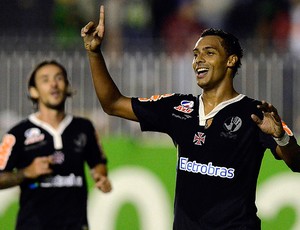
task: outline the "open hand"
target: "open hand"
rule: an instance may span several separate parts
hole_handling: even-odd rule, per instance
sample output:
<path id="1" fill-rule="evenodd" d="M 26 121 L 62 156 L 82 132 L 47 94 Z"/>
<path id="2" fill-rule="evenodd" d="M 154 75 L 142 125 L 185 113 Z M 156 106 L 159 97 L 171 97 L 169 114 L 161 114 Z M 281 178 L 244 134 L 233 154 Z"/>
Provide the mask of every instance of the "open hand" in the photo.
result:
<path id="1" fill-rule="evenodd" d="M 285 132 L 283 128 L 282 123 L 280 116 L 279 116 L 276 108 L 271 104 L 266 102 L 267 101 L 262 101 L 262 104 L 257 106 L 262 112 L 263 114 L 263 118 L 262 120 L 257 116 L 254 114 L 251 115 L 252 120 L 253 120 L 264 133 L 269 134 L 276 138 L 284 136 L 284 132 Z"/>

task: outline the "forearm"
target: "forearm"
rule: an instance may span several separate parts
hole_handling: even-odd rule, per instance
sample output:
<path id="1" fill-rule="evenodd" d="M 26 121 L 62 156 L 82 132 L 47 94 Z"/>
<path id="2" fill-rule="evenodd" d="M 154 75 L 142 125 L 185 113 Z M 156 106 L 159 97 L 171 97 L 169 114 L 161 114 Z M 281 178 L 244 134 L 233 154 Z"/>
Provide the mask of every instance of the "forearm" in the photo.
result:
<path id="1" fill-rule="evenodd" d="M 107 69 L 102 53 L 100 51 L 96 53 L 94 52 L 88 52 L 88 56 L 92 75 L 93 82 L 96 92 L 98 98 L 105 112 L 114 115 L 112 111 L 113 111 L 113 106 L 118 100 L 122 96 L 119 90 L 114 82 L 111 77 Z"/>
<path id="2" fill-rule="evenodd" d="M 111 191 L 112 187 L 110 181 L 107 176 L 108 173 L 107 168 L 105 164 L 98 164 L 91 170 L 93 178 L 95 182 L 95 186 L 101 190 L 102 192 L 106 193 Z"/>
<path id="3" fill-rule="evenodd" d="M 125 96 L 121 94 L 118 88 L 112 79 L 107 69 L 102 53 L 100 52 L 88 52 L 89 61 L 92 75 L 93 82 L 96 92 L 98 98 L 104 111 L 110 115 L 116 116 L 135 121 L 139 121 L 133 112 L 131 102 L 131 98 Z"/>
<path id="4" fill-rule="evenodd" d="M 99 163 L 101 164 L 97 164 L 94 168 L 91 169 L 92 178 L 93 177 L 96 182 L 99 178 L 99 176 L 107 176 L 108 173 L 106 164 L 105 164 Z"/>
<path id="5" fill-rule="evenodd" d="M 17 171 L 9 172 L 4 172 L 0 173 L 0 189 L 4 189 L 16 186 L 21 184 L 25 179 L 25 175 L 23 170 L 15 170 Z"/>
<path id="6" fill-rule="evenodd" d="M 276 149 L 277 154 L 281 157 L 290 168 L 292 171 L 296 172 L 300 172 L 300 147 L 297 143 L 297 140 L 296 140 L 293 135 L 292 137 L 290 137 L 289 143 L 285 146 L 280 146 L 278 145 Z"/>

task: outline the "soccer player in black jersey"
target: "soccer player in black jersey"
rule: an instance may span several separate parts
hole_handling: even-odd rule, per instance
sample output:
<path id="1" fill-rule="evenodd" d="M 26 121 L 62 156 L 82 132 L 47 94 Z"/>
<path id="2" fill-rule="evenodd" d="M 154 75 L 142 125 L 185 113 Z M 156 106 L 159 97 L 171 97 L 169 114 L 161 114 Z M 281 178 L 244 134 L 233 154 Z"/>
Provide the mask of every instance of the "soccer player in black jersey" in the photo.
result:
<path id="1" fill-rule="evenodd" d="M 111 191 L 111 185 L 107 176 L 106 157 L 98 141 L 96 131 L 88 119 L 73 116 L 65 112 L 65 100 L 72 94 L 65 69 L 62 65 L 55 61 L 45 61 L 36 66 L 30 77 L 28 87 L 30 97 L 37 107 L 37 112 L 32 114 L 12 128 L 3 138 L 0 150 L 0 189 L 20 185 L 21 191 L 19 209 L 16 227 L 17 230 L 52 230 L 56 229 L 75 230 L 88 230 L 87 213 L 87 184 L 85 176 L 84 163 L 86 162 L 90 168 L 96 186 L 105 193 Z"/>
<path id="2" fill-rule="evenodd" d="M 260 220 L 257 216 L 257 209 L 255 203 L 256 184 L 263 155 L 267 147 L 271 150 L 275 157 L 284 161 L 294 172 L 300 172 L 300 148 L 292 132 L 281 119 L 274 106 L 264 101 L 260 102 L 237 92 L 233 86 L 233 79 L 241 63 L 243 52 L 236 37 L 221 30 L 213 29 L 204 30 L 192 51 L 194 56 L 192 65 L 195 73 L 197 83 L 203 90 L 201 95 L 168 94 L 156 95 L 149 98 L 133 98 L 122 95 L 113 81 L 107 69 L 101 50 L 101 45 L 104 35 L 104 7 L 100 6 L 99 24 L 89 23 L 81 29 L 81 34 L 89 59 L 94 86 L 101 105 L 108 114 L 139 122 L 143 131 L 154 131 L 166 133 L 172 138 L 177 147 L 178 157 L 173 229 L 180 230 L 250 229 L 255 230 L 260 229 Z"/>

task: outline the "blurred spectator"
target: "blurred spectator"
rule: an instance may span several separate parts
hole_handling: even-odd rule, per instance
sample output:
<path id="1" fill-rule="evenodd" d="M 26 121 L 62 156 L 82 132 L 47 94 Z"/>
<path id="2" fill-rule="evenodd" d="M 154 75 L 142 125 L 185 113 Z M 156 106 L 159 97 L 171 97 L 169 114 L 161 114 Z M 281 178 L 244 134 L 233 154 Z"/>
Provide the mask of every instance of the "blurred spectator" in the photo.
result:
<path id="1" fill-rule="evenodd" d="M 256 24 L 257 24 L 257 17 L 258 17 L 256 9 L 256 0 L 245 0 L 241 1 L 236 1 L 235 3 L 229 11 L 227 16 L 225 20 L 225 30 L 234 34 L 242 40 L 244 40 L 248 38 L 253 36 Z"/>
<path id="2" fill-rule="evenodd" d="M 197 1 L 193 0 L 180 0 L 179 3 L 178 8 L 167 18 L 162 26 L 161 32 L 161 36 L 163 39 L 165 49 L 168 54 L 181 54 L 187 51 L 192 51 L 194 47 L 195 40 L 199 40 L 198 39 L 201 33 L 204 28 L 205 27 L 198 22 L 197 9 Z"/>
<path id="3" fill-rule="evenodd" d="M 162 26 L 163 25 L 165 20 L 177 9 L 178 4 L 177 0 L 176 1 L 172 0 L 163 0 L 165 1 L 159 0 L 152 0 L 152 8 L 151 6 L 152 11 L 152 15 L 153 21 L 152 20 L 153 26 L 153 33 L 152 33 L 154 38 L 159 38 L 161 34 Z"/>
<path id="4" fill-rule="evenodd" d="M 55 34 L 58 40 L 62 47 L 71 46 L 78 40 L 78 35 L 83 24 L 87 23 L 88 21 L 93 20 L 97 17 L 97 10 L 99 6 L 97 2 L 92 0 L 55 0 L 55 2 L 53 14 L 53 18 L 55 30 Z"/>
<path id="5" fill-rule="evenodd" d="M 198 4 L 198 20 L 207 27 L 220 28 L 224 28 L 224 23 L 226 16 L 227 18 L 228 13 L 231 9 L 237 0 L 224 0 L 221 2 L 218 0 L 197 0 Z"/>
<path id="6" fill-rule="evenodd" d="M 289 9 L 289 5 L 288 1 L 284 0 L 263 0 L 261 1 L 257 1 L 256 7 L 257 11 L 258 19 L 255 32 L 255 37 L 257 40 L 257 45 L 258 50 L 267 49 L 273 49 L 279 52 L 286 51 L 287 45 L 287 41 L 290 28 Z"/>
<path id="7" fill-rule="evenodd" d="M 290 44 L 289 43 L 290 48 L 290 52 L 297 57 L 300 58 L 300 0 L 290 0 L 291 4 L 291 9 L 290 13 L 291 17 L 291 23 L 290 40 L 289 38 Z"/>
<path id="8" fill-rule="evenodd" d="M 21 39 L 24 47 L 28 47 L 24 40 L 24 37 L 34 37 L 35 42 L 40 39 L 47 39 L 43 44 L 48 46 L 49 41 L 54 37 L 56 42 L 54 45 L 61 45 L 63 48 L 74 45 L 74 42 L 80 40 L 79 34 L 82 26 L 84 24 L 89 20 L 96 18 L 98 15 L 99 2 L 92 0 L 21 0 L 1 0 L 0 5 L 0 18 L 1 22 L 0 26 L 1 30 L 0 35 L 9 36 L 15 36 Z M 14 48 L 17 45 L 11 44 Z"/>
<path id="9" fill-rule="evenodd" d="M 152 20 L 151 7 L 150 0 L 135 0 L 131 1 L 119 0 L 109 1 L 111 0 L 106 0 L 104 4 L 106 12 L 107 17 L 105 21 L 106 24 L 109 25 L 106 31 L 106 35 L 108 38 L 105 43 L 105 50 L 111 52 L 111 51 L 115 52 L 124 51 L 124 49 L 132 51 L 138 46 L 137 43 L 148 49 L 151 48 L 152 36 Z"/>
<path id="10" fill-rule="evenodd" d="M 122 10 L 124 14 L 124 18 L 122 26 L 123 28 L 123 37 L 125 40 L 125 46 L 132 49 L 138 46 L 144 45 L 144 49 L 150 45 L 151 45 L 152 30 L 151 27 L 152 18 L 151 11 L 151 6 L 148 0 L 134 0 L 130 1 L 125 1 L 124 6 Z M 136 43 L 140 43 L 139 45 Z"/>
<path id="11" fill-rule="evenodd" d="M 52 18 L 53 8 L 53 0 L 21 0 L 1 0 L 0 5 L 0 20 L 1 22 L 0 27 L 3 31 L 0 34 L 11 35 L 20 35 L 24 36 L 30 34 L 35 34 L 35 36 L 41 34 L 50 34 L 53 30 Z"/>
<path id="12" fill-rule="evenodd" d="M 290 5 L 288 1 L 284 0 L 246 0 L 244 1 L 237 1 L 230 11 L 226 20 L 225 29 L 235 34 L 245 41 L 249 39 L 251 48 L 255 51 L 269 50 L 272 49 L 281 52 L 286 50 L 288 42 L 288 38 L 290 27 L 289 9 Z"/>
<path id="13" fill-rule="evenodd" d="M 277 12 L 272 22 L 272 35 L 274 47 L 275 47 L 277 51 L 282 52 L 286 52 L 288 47 L 288 41 L 291 27 L 291 21 L 289 11 L 289 6 L 287 5 L 283 5 L 283 7 L 279 7 L 280 10 Z"/>

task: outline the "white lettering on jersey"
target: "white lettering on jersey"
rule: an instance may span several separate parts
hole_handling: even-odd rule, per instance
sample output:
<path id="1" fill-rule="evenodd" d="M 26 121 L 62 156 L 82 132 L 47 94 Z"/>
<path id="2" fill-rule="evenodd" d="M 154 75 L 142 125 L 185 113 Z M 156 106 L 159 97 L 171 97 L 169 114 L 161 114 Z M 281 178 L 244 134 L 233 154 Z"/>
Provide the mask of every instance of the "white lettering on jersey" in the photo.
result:
<path id="1" fill-rule="evenodd" d="M 184 157 L 180 157 L 179 162 L 179 168 L 180 170 L 189 172 L 194 173 L 200 173 L 203 175 L 213 176 L 218 177 L 231 179 L 234 178 L 234 173 L 235 169 L 233 168 L 229 168 L 218 166 L 214 166 L 211 161 L 207 164 L 198 163 L 195 161 L 189 161 L 189 159 Z"/>
<path id="2" fill-rule="evenodd" d="M 48 188 L 51 187 L 82 187 L 83 185 L 83 180 L 81 176 L 76 176 L 73 174 L 68 175 L 70 176 L 62 176 L 58 175 L 53 177 L 47 177 L 44 181 L 40 183 L 40 187 Z"/>

